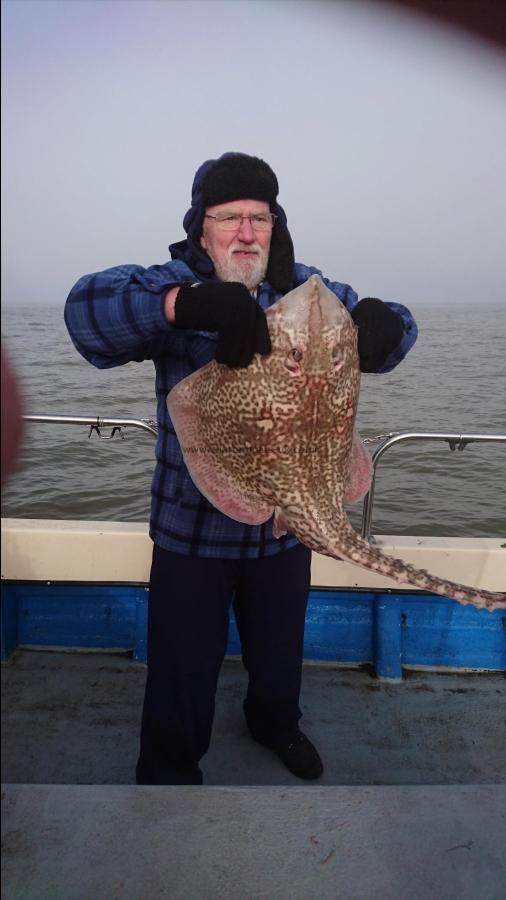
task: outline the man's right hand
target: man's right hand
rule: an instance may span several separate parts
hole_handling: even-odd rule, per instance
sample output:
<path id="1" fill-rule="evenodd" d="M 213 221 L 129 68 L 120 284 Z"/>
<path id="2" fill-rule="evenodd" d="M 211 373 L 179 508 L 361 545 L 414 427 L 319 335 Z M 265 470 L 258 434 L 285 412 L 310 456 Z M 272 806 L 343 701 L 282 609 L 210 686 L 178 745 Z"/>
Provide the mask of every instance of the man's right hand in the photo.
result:
<path id="1" fill-rule="evenodd" d="M 176 327 L 218 332 L 216 361 L 234 367 L 247 367 L 256 353 L 267 354 L 272 350 L 265 313 L 243 284 L 234 282 L 208 282 L 193 286 L 185 284 L 180 287 L 175 298 L 174 313 L 174 323 Z"/>

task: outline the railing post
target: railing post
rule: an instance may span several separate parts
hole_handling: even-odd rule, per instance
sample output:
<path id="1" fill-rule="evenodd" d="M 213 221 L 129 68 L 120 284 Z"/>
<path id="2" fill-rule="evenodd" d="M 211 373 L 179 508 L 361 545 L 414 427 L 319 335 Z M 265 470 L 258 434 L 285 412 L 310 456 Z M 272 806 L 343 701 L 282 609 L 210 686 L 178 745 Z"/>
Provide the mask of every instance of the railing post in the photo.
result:
<path id="1" fill-rule="evenodd" d="M 1 588 L 1 660 L 4 662 L 8 660 L 18 645 L 18 628 L 19 602 L 16 585 L 2 583 Z"/>
<path id="2" fill-rule="evenodd" d="M 148 619 L 148 587 L 139 588 L 136 598 L 136 605 L 135 628 L 133 655 L 134 660 L 138 662 L 147 662 L 147 641 Z"/>
<path id="3" fill-rule="evenodd" d="M 452 451 L 458 450 L 463 451 L 468 444 L 479 442 L 506 443 L 506 434 L 492 434 L 472 433 L 468 434 L 439 432 L 399 432 L 387 437 L 376 449 L 372 455 L 373 473 L 369 492 L 364 498 L 362 518 L 361 536 L 366 540 L 370 539 L 372 515 L 377 467 L 380 459 L 387 450 L 394 445 L 402 442 L 415 440 L 447 442 Z"/>
<path id="4" fill-rule="evenodd" d="M 402 636 L 401 599 L 398 595 L 383 593 L 376 596 L 374 616 L 374 664 L 377 677 L 381 679 L 398 681 L 402 679 Z"/>

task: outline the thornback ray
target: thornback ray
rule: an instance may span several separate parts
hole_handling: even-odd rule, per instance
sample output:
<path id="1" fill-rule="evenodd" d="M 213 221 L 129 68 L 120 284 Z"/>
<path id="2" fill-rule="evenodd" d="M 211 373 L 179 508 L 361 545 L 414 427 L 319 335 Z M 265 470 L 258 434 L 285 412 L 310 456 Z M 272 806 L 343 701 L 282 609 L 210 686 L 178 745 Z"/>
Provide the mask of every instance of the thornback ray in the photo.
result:
<path id="1" fill-rule="evenodd" d="M 419 569 L 372 546 L 355 532 L 348 519 L 343 504 L 361 499 L 369 489 L 372 473 L 372 462 L 355 427 L 360 384 L 357 329 L 345 307 L 316 274 L 275 303 L 266 312 L 272 347 L 270 355 L 256 354 L 248 368 L 231 368 L 213 361 L 181 381 L 168 395 L 167 405 L 191 477 L 202 494 L 224 514 L 240 522 L 259 525 L 274 515 L 274 534 L 278 537 L 288 530 L 309 548 L 330 557 L 345 560 L 403 583 L 490 611 L 506 607 L 506 595 L 457 584 Z"/>

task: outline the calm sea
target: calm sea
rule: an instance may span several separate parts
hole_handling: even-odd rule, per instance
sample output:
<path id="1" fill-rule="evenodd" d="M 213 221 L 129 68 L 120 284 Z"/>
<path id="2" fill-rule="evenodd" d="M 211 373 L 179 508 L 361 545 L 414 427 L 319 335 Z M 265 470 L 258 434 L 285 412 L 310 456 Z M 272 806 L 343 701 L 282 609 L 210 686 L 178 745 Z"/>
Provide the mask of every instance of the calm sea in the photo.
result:
<path id="1" fill-rule="evenodd" d="M 395 372 L 384 376 L 363 376 L 358 425 L 363 437 L 406 430 L 506 433 L 506 306 L 471 306 L 423 307 L 413 310 L 421 332 L 413 350 Z M 124 439 L 100 440 L 84 426 L 28 424 L 19 467 L 3 491 L 2 515 L 11 517 L 146 521 L 149 515 L 149 495 L 154 456 L 154 437 L 130 428 Z M 372 532 L 392 534 L 483 536 L 506 536 L 506 445 L 472 444 L 464 452 L 450 451 L 447 444 L 412 443 L 391 449 L 382 460 L 378 473 Z M 75 351 L 64 326 L 62 308 L 5 308 L 3 318 L 3 338 L 23 391 L 25 413 L 104 417 L 154 418 L 154 368 L 150 362 L 99 371 L 84 361 Z M 350 515 L 356 528 L 360 521 L 361 504 Z"/>

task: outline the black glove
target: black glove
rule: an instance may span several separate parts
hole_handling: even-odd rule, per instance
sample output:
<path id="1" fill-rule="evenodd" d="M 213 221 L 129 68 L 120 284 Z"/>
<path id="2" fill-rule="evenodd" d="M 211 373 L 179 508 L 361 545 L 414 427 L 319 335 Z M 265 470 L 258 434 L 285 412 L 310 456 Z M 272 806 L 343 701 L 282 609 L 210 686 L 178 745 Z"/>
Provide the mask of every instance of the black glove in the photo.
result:
<path id="1" fill-rule="evenodd" d="M 366 373 L 377 372 L 382 366 L 391 352 L 398 346 L 404 334 L 403 323 L 399 315 L 391 310 L 383 301 L 373 298 L 363 298 L 352 311 L 351 315 L 358 328 L 358 350 L 360 361 L 360 370 Z"/>
<path id="2" fill-rule="evenodd" d="M 180 287 L 175 304 L 175 319 L 174 324 L 178 327 L 218 332 L 216 361 L 234 367 L 247 367 L 256 353 L 267 354 L 272 350 L 265 313 L 243 284 L 234 282 L 209 282 L 193 286 L 185 284 Z"/>

